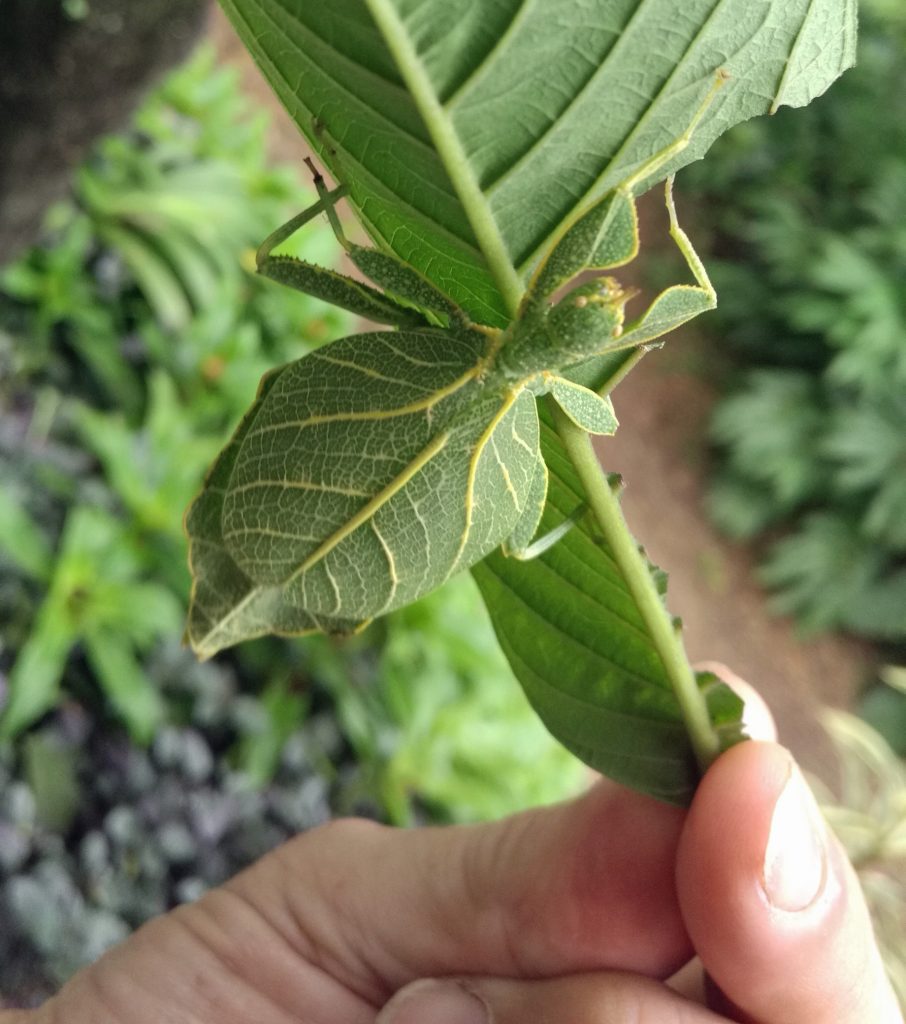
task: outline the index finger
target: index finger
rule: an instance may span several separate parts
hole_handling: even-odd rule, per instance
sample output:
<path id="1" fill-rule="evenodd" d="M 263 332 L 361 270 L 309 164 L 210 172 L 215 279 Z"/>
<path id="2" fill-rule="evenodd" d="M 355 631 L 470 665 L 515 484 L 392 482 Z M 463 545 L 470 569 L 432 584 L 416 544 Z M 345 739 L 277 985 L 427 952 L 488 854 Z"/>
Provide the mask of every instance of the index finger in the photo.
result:
<path id="1" fill-rule="evenodd" d="M 401 986 L 419 977 L 481 973 L 513 977 L 546 977 L 583 970 L 614 968 L 666 977 L 691 954 L 675 895 L 674 865 L 684 811 L 607 783 L 600 783 L 575 801 L 530 811 L 487 825 L 399 830 L 356 821 L 337 821 L 287 844 L 229 885 L 246 899 L 287 915 L 281 927 L 299 932 L 330 962 L 333 975 L 362 995 L 380 1003 Z"/>

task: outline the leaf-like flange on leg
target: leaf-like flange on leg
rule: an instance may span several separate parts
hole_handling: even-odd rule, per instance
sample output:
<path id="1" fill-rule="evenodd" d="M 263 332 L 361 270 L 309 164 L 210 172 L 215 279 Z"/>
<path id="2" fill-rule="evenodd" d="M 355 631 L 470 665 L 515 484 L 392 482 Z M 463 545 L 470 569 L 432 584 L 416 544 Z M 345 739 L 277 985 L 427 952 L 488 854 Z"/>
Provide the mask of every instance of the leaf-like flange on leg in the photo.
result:
<path id="1" fill-rule="evenodd" d="M 259 266 L 259 273 L 267 278 L 345 309 L 370 321 L 404 327 L 424 326 L 426 321 L 418 311 L 402 306 L 368 285 L 336 272 L 290 256 L 276 256 L 265 259 Z"/>
<path id="2" fill-rule="evenodd" d="M 386 301 L 398 300 L 436 319 L 438 326 L 467 326 L 464 314 L 452 301 L 418 272 L 394 256 L 375 249 L 371 249 L 350 243 L 347 247 L 349 257 L 358 269 L 388 293 Z"/>
<path id="3" fill-rule="evenodd" d="M 276 588 L 261 588 L 238 567 L 222 539 L 222 506 L 235 460 L 244 438 L 281 371 L 282 367 L 263 377 L 255 402 L 241 422 L 233 437 L 211 468 L 202 490 L 189 509 L 186 520 L 193 585 L 186 637 L 200 658 L 208 658 L 224 647 L 271 632 L 298 634 L 309 632 L 350 633 L 360 626 L 360 621 L 315 617 L 300 608 L 285 604 Z"/>
<path id="4" fill-rule="evenodd" d="M 638 222 L 635 204 L 631 193 L 618 189 L 607 194 L 564 231 L 544 261 L 536 270 L 528 290 L 526 303 L 548 298 L 579 274 L 586 271 L 614 269 L 633 261 L 639 250 Z"/>
<path id="5" fill-rule="evenodd" d="M 610 398 L 601 396 L 583 386 L 561 377 L 554 377 L 549 383 L 549 393 L 563 411 L 577 426 L 591 434 L 604 435 L 612 435 L 617 431 L 618 423 Z"/>
<path id="6" fill-rule="evenodd" d="M 656 297 L 642 316 L 630 322 L 618 340 L 618 347 L 633 347 L 648 343 L 670 332 L 701 314 L 715 308 L 715 302 L 702 289 L 689 285 L 678 285 L 670 287 Z"/>
<path id="7" fill-rule="evenodd" d="M 673 176 L 665 182 L 665 199 L 670 221 L 670 234 L 684 258 L 697 283 L 696 285 L 678 285 L 668 288 L 657 296 L 643 315 L 626 326 L 619 340 L 620 346 L 635 346 L 647 343 L 669 332 L 704 312 L 714 309 L 717 303 L 717 296 L 704 266 L 685 231 L 679 225 L 672 193 Z"/>

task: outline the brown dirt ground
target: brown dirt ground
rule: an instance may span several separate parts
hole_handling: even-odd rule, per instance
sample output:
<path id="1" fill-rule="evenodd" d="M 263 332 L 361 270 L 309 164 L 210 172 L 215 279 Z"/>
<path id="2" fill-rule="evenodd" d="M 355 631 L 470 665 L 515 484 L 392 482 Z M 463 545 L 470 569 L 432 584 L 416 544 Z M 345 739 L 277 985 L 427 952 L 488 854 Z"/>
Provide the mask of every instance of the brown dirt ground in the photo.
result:
<path id="1" fill-rule="evenodd" d="M 843 637 L 802 638 L 791 621 L 772 615 L 767 597 L 756 581 L 754 553 L 721 537 L 709 522 L 703 508 L 708 456 L 706 425 L 716 395 L 701 370 L 708 360 L 708 342 L 693 330 L 675 334 L 664 349 L 648 356 L 615 392 L 614 401 L 621 426 L 615 438 L 602 440 L 598 450 L 608 470 L 621 472 L 627 484 L 623 505 L 629 524 L 654 561 L 670 573 L 670 609 L 684 620 L 687 649 L 693 660 L 721 660 L 758 687 L 770 705 L 780 726 L 780 736 L 806 767 L 828 781 L 836 777 L 835 760 L 815 715 L 822 704 L 849 706 L 870 670 L 871 652 L 867 647 Z M 222 14 L 213 12 L 209 33 L 223 62 L 238 67 L 249 95 L 272 114 L 271 150 L 274 160 L 300 164 L 308 148 L 247 56 Z"/>

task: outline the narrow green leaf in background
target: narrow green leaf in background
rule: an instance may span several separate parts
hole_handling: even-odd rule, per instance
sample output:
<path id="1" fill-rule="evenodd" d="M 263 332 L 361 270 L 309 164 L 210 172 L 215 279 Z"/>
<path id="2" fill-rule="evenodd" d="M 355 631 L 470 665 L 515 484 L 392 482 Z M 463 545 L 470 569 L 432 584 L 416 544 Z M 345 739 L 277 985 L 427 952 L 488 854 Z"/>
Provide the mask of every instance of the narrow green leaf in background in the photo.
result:
<path id="1" fill-rule="evenodd" d="M 52 553 L 46 539 L 15 495 L 11 487 L 4 485 L 4 489 L 0 491 L 0 557 L 8 559 L 21 570 L 36 579 L 42 580 L 48 577 L 52 561 Z"/>
<path id="2" fill-rule="evenodd" d="M 159 636 L 176 633 L 182 612 L 177 597 L 158 583 L 142 580 L 143 564 L 122 525 L 106 513 L 93 507 L 77 506 L 67 516 L 47 594 L 34 625 L 9 674 L 9 697 L 0 716 L 0 737 L 15 736 L 51 709 L 57 700 L 66 662 L 76 644 L 84 642 L 101 684 L 111 702 L 139 741 L 148 741 L 162 712 L 161 699 L 135 658 L 134 649 L 146 650 Z"/>
<path id="3" fill-rule="evenodd" d="M 164 702 L 159 692 L 141 668 L 129 643 L 123 636 L 109 629 L 97 628 L 88 631 L 84 638 L 87 654 L 109 700 L 127 725 L 132 736 L 139 742 L 149 743 L 164 719 Z"/>

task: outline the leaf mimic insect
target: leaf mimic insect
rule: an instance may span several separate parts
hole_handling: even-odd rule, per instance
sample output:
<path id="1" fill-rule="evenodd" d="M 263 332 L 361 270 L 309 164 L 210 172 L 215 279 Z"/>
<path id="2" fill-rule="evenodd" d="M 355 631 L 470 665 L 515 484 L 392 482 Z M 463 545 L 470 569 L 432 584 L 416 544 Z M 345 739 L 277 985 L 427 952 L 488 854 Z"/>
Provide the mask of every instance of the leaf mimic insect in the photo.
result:
<path id="1" fill-rule="evenodd" d="M 502 543 L 504 552 L 523 557 L 540 553 L 556 536 L 530 544 L 540 521 L 547 492 L 547 468 L 540 452 L 536 397 L 548 394 L 577 425 L 591 433 L 612 434 L 618 425 L 609 400 L 568 379 L 569 368 L 615 349 L 644 345 L 715 305 L 715 294 L 700 259 L 677 222 L 669 178 L 665 189 L 671 232 L 697 283 L 668 287 L 637 319 L 623 323 L 630 294 L 610 275 L 577 286 L 553 304 L 552 297 L 585 270 L 608 271 L 632 261 L 639 247 L 633 188 L 684 148 L 721 81 L 720 77 L 684 134 L 597 202 L 567 228 L 534 273 L 514 321 L 505 331 L 474 323 L 444 294 L 397 257 L 350 243 L 342 231 L 334 206 L 346 188 L 329 191 L 316 173 L 319 201 L 266 239 L 257 258 L 260 273 L 398 330 L 370 332 L 338 340 L 264 376 L 255 402 L 211 470 L 187 517 L 194 585 L 187 636 L 201 657 L 261 633 L 348 632 L 433 590 L 456 571 L 470 567 Z M 354 265 L 382 290 L 271 250 L 323 211 Z"/>

